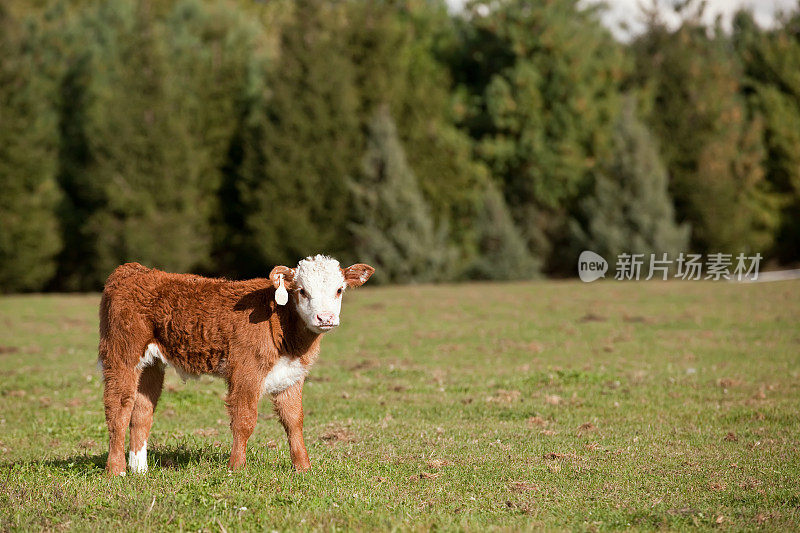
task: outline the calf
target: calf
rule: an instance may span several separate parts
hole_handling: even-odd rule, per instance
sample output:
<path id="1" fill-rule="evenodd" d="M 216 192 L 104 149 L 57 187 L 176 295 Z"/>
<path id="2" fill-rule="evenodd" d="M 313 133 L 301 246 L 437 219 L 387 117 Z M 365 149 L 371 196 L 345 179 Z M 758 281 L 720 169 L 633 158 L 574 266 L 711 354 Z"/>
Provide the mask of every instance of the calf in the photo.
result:
<path id="1" fill-rule="evenodd" d="M 166 365 L 172 365 L 182 377 L 208 374 L 223 378 L 228 384 L 227 406 L 233 438 L 229 468 L 235 470 L 245 465 L 246 444 L 255 427 L 259 400 L 263 394 L 269 394 L 288 438 L 292 462 L 297 471 L 308 470 L 310 464 L 303 438 L 302 390 L 305 377 L 318 355 L 322 335 L 339 325 L 342 296 L 346 288 L 363 285 L 375 271 L 370 265 L 356 264 L 344 269 L 332 258 L 318 255 L 300 261 L 295 269 L 277 265 L 267 278 L 241 281 L 208 278 L 187 274 L 175 274 L 147 268 L 137 263 L 127 263 L 117 268 L 106 281 L 100 306 L 99 363 L 103 371 L 105 415 L 109 431 L 108 473 L 123 476 L 126 470 L 124 447 L 126 426 L 130 425 L 129 461 L 132 472 L 142 473 L 147 471 L 147 442 L 154 410 L 161 393 Z"/>

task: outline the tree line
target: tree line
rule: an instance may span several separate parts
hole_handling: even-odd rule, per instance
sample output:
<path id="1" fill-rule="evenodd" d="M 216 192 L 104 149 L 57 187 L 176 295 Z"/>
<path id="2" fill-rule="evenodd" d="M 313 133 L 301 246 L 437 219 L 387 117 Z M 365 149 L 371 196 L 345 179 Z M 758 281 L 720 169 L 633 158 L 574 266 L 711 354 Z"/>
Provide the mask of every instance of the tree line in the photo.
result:
<path id="1" fill-rule="evenodd" d="M 0 259 L 0 291 L 97 290 L 115 265 L 134 260 L 157 268 L 238 277 L 263 276 L 272 267 L 318 252 L 376 264 L 378 281 L 399 283 L 472 279 L 526 279 L 541 275 L 574 275 L 577 255 L 586 248 L 610 258 L 622 252 L 757 252 L 777 262 L 800 260 L 800 13 L 782 15 L 772 29 L 760 28 L 748 11 L 736 14 L 731 32 L 701 24 L 702 4 L 686 2 L 679 28 L 670 28 L 649 10 L 647 30 L 627 44 L 618 42 L 599 21 L 599 8 L 586 8 L 580 0 L 473 2 L 450 14 L 444 1 L 284 0 L 264 3 L 245 0 L 10 0 L 0 5 Z"/>

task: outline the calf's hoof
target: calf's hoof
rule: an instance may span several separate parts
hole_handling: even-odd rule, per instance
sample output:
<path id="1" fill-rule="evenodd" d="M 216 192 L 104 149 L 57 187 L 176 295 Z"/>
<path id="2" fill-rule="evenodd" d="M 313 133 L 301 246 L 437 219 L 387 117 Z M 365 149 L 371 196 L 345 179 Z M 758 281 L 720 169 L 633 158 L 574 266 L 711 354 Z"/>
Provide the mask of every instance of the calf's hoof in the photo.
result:
<path id="1" fill-rule="evenodd" d="M 120 465 L 120 463 L 115 463 L 109 462 L 106 466 L 106 474 L 113 477 L 120 476 L 126 476 L 126 465 L 123 461 Z"/>
<path id="2" fill-rule="evenodd" d="M 230 462 L 229 460 L 228 470 L 231 472 L 236 472 L 241 470 L 246 466 L 246 462 L 242 461 L 241 462 L 237 461 L 235 462 L 231 460 Z"/>
<path id="3" fill-rule="evenodd" d="M 311 466 L 310 461 L 306 460 L 304 461 L 297 461 L 299 462 L 293 464 L 295 471 L 296 471 L 301 473 L 310 470 Z"/>

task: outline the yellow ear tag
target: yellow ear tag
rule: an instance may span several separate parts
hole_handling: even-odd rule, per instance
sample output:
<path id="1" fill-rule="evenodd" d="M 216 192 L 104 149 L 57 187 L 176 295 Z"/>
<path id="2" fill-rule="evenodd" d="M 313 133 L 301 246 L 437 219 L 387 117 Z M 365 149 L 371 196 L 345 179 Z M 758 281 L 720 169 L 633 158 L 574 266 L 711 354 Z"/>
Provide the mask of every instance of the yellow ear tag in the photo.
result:
<path id="1" fill-rule="evenodd" d="M 275 299 L 278 304 L 284 306 L 288 301 L 288 293 L 284 285 L 283 278 L 283 274 L 279 274 L 279 285 L 275 293 Z"/>

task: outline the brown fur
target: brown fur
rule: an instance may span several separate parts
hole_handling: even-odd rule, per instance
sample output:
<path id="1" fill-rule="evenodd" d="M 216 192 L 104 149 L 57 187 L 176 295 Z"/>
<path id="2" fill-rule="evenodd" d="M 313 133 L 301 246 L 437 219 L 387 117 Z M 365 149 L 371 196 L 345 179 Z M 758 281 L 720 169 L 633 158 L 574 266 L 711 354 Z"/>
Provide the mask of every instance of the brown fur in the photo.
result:
<path id="1" fill-rule="evenodd" d="M 319 352 L 321 336 L 307 329 L 292 305 L 280 306 L 276 304 L 274 282 L 268 278 L 243 281 L 231 281 L 186 274 L 174 274 L 147 268 L 137 263 L 128 263 L 117 268 L 107 279 L 100 306 L 100 330 L 99 359 L 102 364 L 105 383 L 104 400 L 109 436 L 108 472 L 115 475 L 125 472 L 124 444 L 126 427 L 130 424 L 130 447 L 137 451 L 147 438 L 152 424 L 153 413 L 162 389 L 164 368 L 159 364 L 136 369 L 149 343 L 156 343 L 167 360 L 178 369 L 188 374 L 212 374 L 225 379 L 228 385 L 227 407 L 230 416 L 233 442 L 229 466 L 233 470 L 244 466 L 247 441 L 254 430 L 263 380 L 281 355 L 299 359 L 308 367 L 314 362 Z M 307 470 L 310 466 L 302 435 L 302 380 L 273 398 L 278 415 L 287 433 L 293 465 L 299 470 Z"/>

